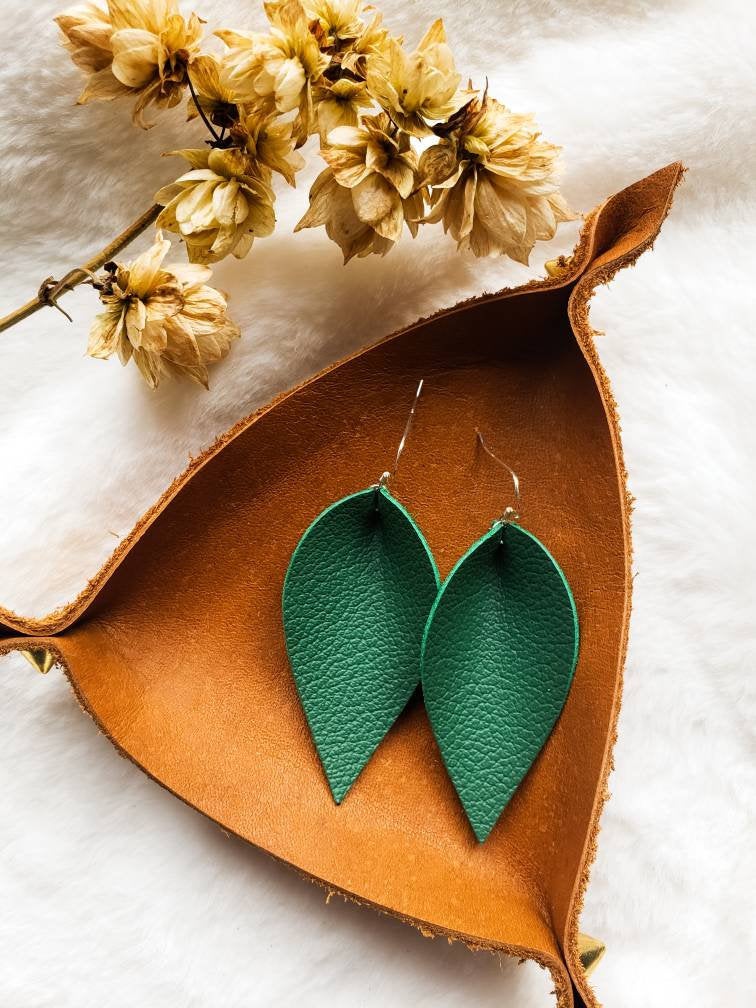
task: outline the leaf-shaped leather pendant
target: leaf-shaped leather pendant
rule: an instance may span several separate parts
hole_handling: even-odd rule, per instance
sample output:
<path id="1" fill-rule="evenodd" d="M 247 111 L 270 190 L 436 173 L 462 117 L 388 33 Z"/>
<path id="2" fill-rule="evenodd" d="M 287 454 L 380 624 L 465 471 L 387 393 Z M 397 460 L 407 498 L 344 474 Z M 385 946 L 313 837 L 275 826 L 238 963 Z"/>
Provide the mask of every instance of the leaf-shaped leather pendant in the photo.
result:
<path id="1" fill-rule="evenodd" d="M 424 538 L 406 510 L 385 489 L 372 487 L 344 498 L 327 508 L 305 532 L 290 561 L 283 588 L 283 615 L 287 649 L 297 688 L 335 801 L 341 801 L 417 687 L 420 677 L 420 652 L 423 629 L 440 584 L 436 566 Z"/>
<path id="2" fill-rule="evenodd" d="M 549 735 L 564 705 L 577 661 L 578 623 L 574 601 L 565 577 L 551 555 L 534 536 L 517 525 L 496 525 L 461 558 L 443 585 L 429 617 L 423 641 L 422 678 L 426 708 L 445 763 L 478 840 L 485 840 Z"/>

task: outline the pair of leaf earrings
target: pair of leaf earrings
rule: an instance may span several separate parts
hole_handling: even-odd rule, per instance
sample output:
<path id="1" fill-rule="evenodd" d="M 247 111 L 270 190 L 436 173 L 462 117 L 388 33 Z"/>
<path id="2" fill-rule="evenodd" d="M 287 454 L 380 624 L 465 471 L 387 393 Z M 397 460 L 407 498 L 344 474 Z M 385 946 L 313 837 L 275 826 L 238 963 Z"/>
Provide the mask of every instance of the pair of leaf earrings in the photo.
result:
<path id="1" fill-rule="evenodd" d="M 391 472 L 384 472 L 378 483 L 331 504 L 306 530 L 292 556 L 284 582 L 282 606 L 287 649 L 297 689 L 335 801 L 340 803 L 421 682 L 426 710 L 447 769 L 478 841 L 485 840 L 548 737 L 566 701 L 578 654 L 578 621 L 574 601 L 564 574 L 539 540 L 516 523 L 518 516 L 512 507 L 460 559 L 442 585 L 431 551 L 412 517 L 387 490 L 409 433 L 422 386 L 420 382 Z M 510 473 L 519 499 L 518 477 L 488 449 L 478 431 L 482 448 Z"/>

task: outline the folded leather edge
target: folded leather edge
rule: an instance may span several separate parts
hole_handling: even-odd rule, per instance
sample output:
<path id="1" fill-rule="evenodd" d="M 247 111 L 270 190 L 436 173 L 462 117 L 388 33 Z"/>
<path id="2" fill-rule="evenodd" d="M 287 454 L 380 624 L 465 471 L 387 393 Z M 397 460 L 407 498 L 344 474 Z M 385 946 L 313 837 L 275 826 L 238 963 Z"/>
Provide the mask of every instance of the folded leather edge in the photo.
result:
<path id="1" fill-rule="evenodd" d="M 592 371 L 604 405 L 612 442 L 622 503 L 623 534 L 625 545 L 625 589 L 626 607 L 612 714 L 605 747 L 601 777 L 597 788 L 586 841 L 570 904 L 563 941 L 565 960 L 575 989 L 573 993 L 575 1008 L 601 1008 L 588 982 L 579 954 L 578 942 L 579 924 L 592 865 L 597 854 L 601 815 L 608 796 L 608 778 L 613 769 L 613 751 L 617 736 L 617 724 L 621 702 L 632 598 L 632 547 L 631 530 L 632 496 L 628 489 L 618 410 L 608 376 L 599 358 L 589 317 L 590 301 L 597 287 L 607 283 L 623 268 L 634 264 L 642 253 L 652 247 L 671 208 L 675 192 L 686 171 L 681 162 L 674 162 L 613 196 L 597 212 L 593 230 L 596 243 L 590 264 L 574 287 L 568 303 L 568 313 L 574 335 Z M 649 197 L 639 216 L 637 203 Z"/>

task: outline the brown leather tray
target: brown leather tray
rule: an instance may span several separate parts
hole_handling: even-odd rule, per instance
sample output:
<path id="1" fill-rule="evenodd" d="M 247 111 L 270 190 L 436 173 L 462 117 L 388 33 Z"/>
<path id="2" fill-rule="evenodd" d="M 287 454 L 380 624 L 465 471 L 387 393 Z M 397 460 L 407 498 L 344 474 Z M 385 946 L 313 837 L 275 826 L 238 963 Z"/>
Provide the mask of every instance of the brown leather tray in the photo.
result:
<path id="1" fill-rule="evenodd" d="M 0 652 L 44 646 L 59 658 L 83 707 L 119 749 L 159 783 L 218 823 L 330 888 L 435 933 L 540 962 L 552 972 L 560 1006 L 596 1005 L 578 958 L 577 925 L 611 764 L 630 606 L 629 509 L 616 411 L 587 320 L 592 290 L 649 247 L 661 226 L 683 168 L 674 163 L 616 195 L 589 215 L 579 244 L 563 275 L 457 305 L 335 365 L 231 429 L 172 485 L 78 598 L 46 619 L 25 619 L 0 608 Z M 416 698 L 380 747 L 341 808 L 331 800 L 294 688 L 284 649 L 280 603 L 282 579 L 293 548 L 312 518 L 330 503 L 375 481 L 392 458 L 418 378 L 427 380 L 415 428 L 392 489 L 420 523 L 443 575 L 501 511 L 509 491 L 499 472 L 475 451 L 474 428 L 479 426 L 520 476 L 524 490 L 523 521 L 556 556 L 572 586 L 581 621 L 581 653 L 569 699 L 552 735 L 486 844 L 475 843 L 441 762 L 420 701 Z"/>

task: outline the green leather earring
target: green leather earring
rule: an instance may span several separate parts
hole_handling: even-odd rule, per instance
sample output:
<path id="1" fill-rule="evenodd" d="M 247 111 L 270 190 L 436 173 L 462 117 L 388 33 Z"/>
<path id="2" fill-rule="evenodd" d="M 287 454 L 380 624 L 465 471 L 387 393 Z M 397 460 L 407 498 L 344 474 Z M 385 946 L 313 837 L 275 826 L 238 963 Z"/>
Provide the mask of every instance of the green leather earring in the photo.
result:
<path id="1" fill-rule="evenodd" d="M 293 554 L 284 581 L 282 605 L 286 645 L 293 675 L 313 739 L 335 801 L 340 803 L 418 686 L 420 678 L 420 652 L 424 627 L 439 586 L 438 571 L 426 541 L 412 518 L 388 490 L 408 436 L 424 382 L 420 381 L 391 472 L 384 472 L 376 484 L 343 498 L 324 510 L 304 533 Z"/>
<path id="2" fill-rule="evenodd" d="M 579 632 L 576 608 L 567 580 L 553 557 L 536 537 L 518 524 L 517 511 L 511 507 L 459 560 L 440 589 L 427 621 L 422 644 L 421 673 L 425 704 L 441 754 L 477 839 L 484 842 L 550 734 L 566 700 L 577 660 Z M 512 475 L 519 507 L 519 482 L 516 474 L 487 448 L 481 434 L 476 432 L 482 448 Z"/>

